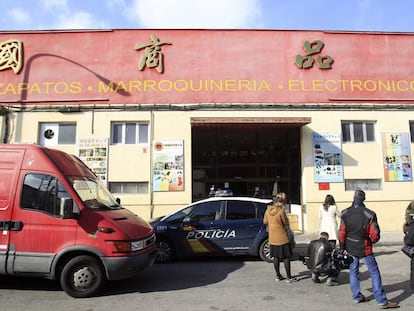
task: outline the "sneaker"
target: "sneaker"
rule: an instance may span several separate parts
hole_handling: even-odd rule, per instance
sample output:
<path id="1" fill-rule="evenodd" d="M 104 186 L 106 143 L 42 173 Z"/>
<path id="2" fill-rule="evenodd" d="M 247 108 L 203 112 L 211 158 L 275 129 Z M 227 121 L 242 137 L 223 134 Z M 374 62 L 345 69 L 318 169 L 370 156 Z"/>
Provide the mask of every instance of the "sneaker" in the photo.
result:
<path id="1" fill-rule="evenodd" d="M 297 280 L 297 279 L 293 277 L 291 278 L 287 278 L 286 281 L 288 283 L 296 282 Z"/>
<path id="2" fill-rule="evenodd" d="M 396 303 L 388 301 L 386 304 L 380 305 L 379 304 L 380 309 L 398 308 L 401 307 L 397 304 L 399 303 Z"/>
<path id="3" fill-rule="evenodd" d="M 281 274 L 280 276 L 278 276 L 274 279 L 278 282 L 282 280 L 284 280 L 284 278 Z"/>

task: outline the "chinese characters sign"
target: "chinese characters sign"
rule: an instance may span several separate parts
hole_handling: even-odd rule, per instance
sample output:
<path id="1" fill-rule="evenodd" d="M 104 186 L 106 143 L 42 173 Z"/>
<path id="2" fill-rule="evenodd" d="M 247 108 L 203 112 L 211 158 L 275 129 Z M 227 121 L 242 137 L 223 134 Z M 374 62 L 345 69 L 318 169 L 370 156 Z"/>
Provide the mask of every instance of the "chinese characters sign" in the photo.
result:
<path id="1" fill-rule="evenodd" d="M 190 103 L 243 103 L 250 106 L 254 103 L 268 103 L 280 105 L 291 105 L 307 103 L 329 104 L 346 101 L 347 105 L 374 100 L 395 103 L 412 99 L 414 83 L 410 62 L 412 58 L 410 54 L 414 49 L 414 37 L 409 35 L 356 33 L 342 34 L 326 32 L 291 31 L 203 30 L 152 30 L 125 29 L 108 32 L 65 32 L 25 33 L 18 34 L 0 33 L 0 101 L 27 105 L 59 106 L 71 101 L 84 105 L 94 104 L 137 105 L 152 103 L 157 106 L 168 104 L 186 105 Z M 77 46 L 85 46 L 85 53 L 79 53 Z M 61 46 L 67 46 L 68 41 L 74 46 L 62 50 Z M 381 51 L 376 57 L 372 57 L 372 51 Z M 110 42 L 110 54 L 107 49 Z M 412 105 L 411 101 L 403 104 Z"/>
<path id="2" fill-rule="evenodd" d="M 163 141 L 153 141 L 153 191 L 184 191 L 184 178 L 183 169 L 184 165 L 183 160 L 183 140 L 167 140 Z"/>
<path id="3" fill-rule="evenodd" d="M 316 40 L 311 42 L 305 41 L 304 45 L 305 55 L 296 55 L 296 65 L 300 68 L 305 69 L 312 68 L 315 60 L 313 57 L 317 54 L 321 53 L 324 46 L 323 42 L 319 40 Z M 332 69 L 333 57 L 325 55 L 327 56 L 318 55 L 316 58 L 316 63 L 320 69 Z"/>
<path id="4" fill-rule="evenodd" d="M 17 74 L 21 69 L 23 65 L 23 51 L 22 42 L 19 40 L 8 40 L 0 43 L 0 70 L 11 69 Z"/>
<path id="5" fill-rule="evenodd" d="M 318 183 L 329 182 L 343 182 L 343 166 L 342 159 L 341 138 L 340 134 L 330 133 L 313 133 L 312 136 L 313 149 L 312 147 L 314 161 L 313 165 L 314 169 L 314 181 Z"/>
<path id="6" fill-rule="evenodd" d="M 107 174 L 108 152 L 108 138 L 81 138 L 79 142 L 79 157 L 98 177 L 106 186 L 107 184 Z"/>
<path id="7" fill-rule="evenodd" d="M 385 181 L 412 181 L 412 175 L 410 151 L 410 142 L 408 133 L 382 133 L 383 160 L 384 166 L 384 177 Z"/>
<path id="8" fill-rule="evenodd" d="M 171 45 L 171 42 L 160 42 L 158 38 L 154 35 L 150 35 L 151 43 L 145 44 L 136 44 L 135 49 L 136 50 L 144 49 L 144 54 L 139 61 L 138 68 L 141 72 L 146 66 L 149 68 L 155 68 L 159 73 L 163 73 L 164 69 L 164 63 L 163 59 L 164 57 L 161 51 L 161 46 L 167 44 Z"/>

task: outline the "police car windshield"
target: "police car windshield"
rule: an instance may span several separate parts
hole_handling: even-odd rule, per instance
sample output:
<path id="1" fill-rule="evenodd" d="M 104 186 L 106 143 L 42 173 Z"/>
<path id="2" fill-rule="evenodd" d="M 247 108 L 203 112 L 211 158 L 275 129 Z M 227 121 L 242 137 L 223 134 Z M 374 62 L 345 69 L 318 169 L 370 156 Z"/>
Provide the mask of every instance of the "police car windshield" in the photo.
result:
<path id="1" fill-rule="evenodd" d="M 74 189 L 85 204 L 87 208 L 91 209 L 100 210 L 108 210 L 119 209 L 123 208 L 116 202 L 116 200 L 103 184 L 99 180 L 95 179 L 90 179 L 85 177 L 81 178 L 77 177 L 71 177 L 70 180 L 72 184 Z"/>

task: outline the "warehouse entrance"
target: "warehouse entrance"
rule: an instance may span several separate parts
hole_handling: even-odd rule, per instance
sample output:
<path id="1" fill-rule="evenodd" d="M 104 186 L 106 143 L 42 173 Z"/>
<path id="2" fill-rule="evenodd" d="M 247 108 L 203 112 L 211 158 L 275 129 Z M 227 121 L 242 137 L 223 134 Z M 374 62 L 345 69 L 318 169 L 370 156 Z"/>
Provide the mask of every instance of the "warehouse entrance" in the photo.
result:
<path id="1" fill-rule="evenodd" d="M 300 203 L 301 156 L 300 151 L 300 127 L 304 124 L 311 122 L 307 118 L 303 119 L 282 118 L 274 119 L 265 118 L 241 119 L 215 119 L 192 119 L 192 145 L 193 177 L 192 181 L 193 195 L 193 201 L 208 197 L 211 188 L 218 189 L 230 189 L 234 196 L 251 196 L 255 195 L 266 198 L 271 198 L 273 193 L 282 191 L 287 193 L 289 203 Z"/>

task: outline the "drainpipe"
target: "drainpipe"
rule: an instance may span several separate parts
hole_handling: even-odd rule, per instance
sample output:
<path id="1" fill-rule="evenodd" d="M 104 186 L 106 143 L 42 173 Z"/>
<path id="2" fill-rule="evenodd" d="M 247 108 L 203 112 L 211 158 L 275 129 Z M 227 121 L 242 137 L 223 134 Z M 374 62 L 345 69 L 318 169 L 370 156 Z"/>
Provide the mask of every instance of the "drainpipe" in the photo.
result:
<path id="1" fill-rule="evenodd" d="M 150 133 L 149 146 L 150 166 L 150 178 L 149 182 L 150 200 L 150 217 L 152 220 L 154 212 L 153 193 L 153 149 L 154 129 L 154 114 L 152 110 L 151 109 L 150 116 Z"/>
<path id="2" fill-rule="evenodd" d="M 0 106 L 0 115 L 3 115 L 4 117 L 4 134 L 2 143 L 8 143 L 9 134 L 10 130 L 10 111 L 6 108 L 4 106 Z"/>

